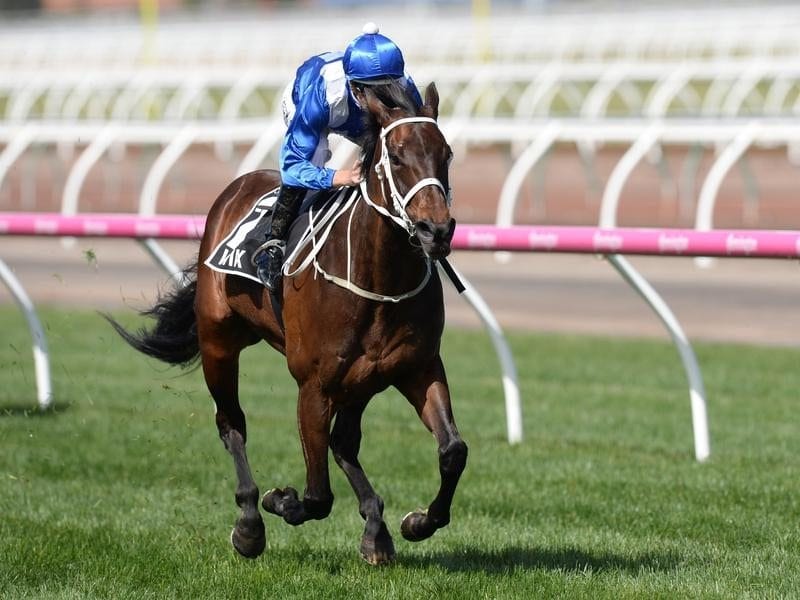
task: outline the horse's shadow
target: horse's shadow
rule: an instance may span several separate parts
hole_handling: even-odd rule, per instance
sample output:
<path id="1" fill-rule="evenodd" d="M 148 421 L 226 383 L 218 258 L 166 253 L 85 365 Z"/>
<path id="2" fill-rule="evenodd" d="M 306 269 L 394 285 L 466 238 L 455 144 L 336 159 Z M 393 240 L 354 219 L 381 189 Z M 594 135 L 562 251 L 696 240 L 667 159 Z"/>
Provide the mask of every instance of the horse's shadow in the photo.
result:
<path id="1" fill-rule="evenodd" d="M 461 550 L 439 551 L 414 555 L 399 551 L 393 566 L 408 569 L 423 569 L 434 566 L 449 572 L 482 572 L 488 574 L 501 574 L 518 570 L 527 571 L 542 570 L 574 573 L 623 572 L 629 574 L 644 572 L 663 572 L 677 570 L 681 560 L 679 555 L 673 552 L 646 552 L 633 556 L 626 556 L 610 553 L 591 553 L 571 546 L 559 549 L 514 546 L 499 550 L 488 550 L 472 547 Z M 311 560 L 318 565 L 330 560 L 336 571 L 353 558 L 352 554 L 343 551 L 334 558 L 329 550 L 306 547 L 302 549 L 294 549 L 289 552 L 299 561 Z"/>
<path id="2" fill-rule="evenodd" d="M 412 568 L 419 568 L 434 564 L 450 572 L 481 571 L 487 573 L 502 573 L 514 570 L 535 570 L 539 569 L 568 572 L 603 572 L 613 571 L 631 573 L 637 573 L 641 571 L 672 571 L 678 567 L 680 559 L 677 554 L 669 552 L 648 552 L 635 556 L 624 556 L 611 553 L 603 553 L 595 554 L 572 547 L 557 549 L 515 546 L 495 551 L 472 548 L 434 553 L 418 556 L 406 556 L 398 555 L 397 564 Z"/>

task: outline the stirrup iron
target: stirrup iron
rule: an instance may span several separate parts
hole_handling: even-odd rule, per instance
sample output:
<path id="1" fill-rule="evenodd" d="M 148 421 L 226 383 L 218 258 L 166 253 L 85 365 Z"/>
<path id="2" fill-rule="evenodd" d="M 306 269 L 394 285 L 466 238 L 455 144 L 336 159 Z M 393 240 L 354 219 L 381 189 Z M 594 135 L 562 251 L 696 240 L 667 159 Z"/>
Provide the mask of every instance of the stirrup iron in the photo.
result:
<path id="1" fill-rule="evenodd" d="M 257 248 L 251 255 L 250 261 L 253 266 L 258 267 L 258 258 L 265 254 L 269 247 L 277 246 L 285 257 L 286 243 L 285 241 L 275 238 L 266 241 Z"/>

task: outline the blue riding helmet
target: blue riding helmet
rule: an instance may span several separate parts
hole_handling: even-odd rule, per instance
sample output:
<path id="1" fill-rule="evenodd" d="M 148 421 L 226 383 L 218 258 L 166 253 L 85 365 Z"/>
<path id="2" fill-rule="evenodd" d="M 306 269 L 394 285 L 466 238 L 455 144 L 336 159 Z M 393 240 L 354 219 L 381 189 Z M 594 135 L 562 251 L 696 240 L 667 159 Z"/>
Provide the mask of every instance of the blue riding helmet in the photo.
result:
<path id="1" fill-rule="evenodd" d="M 386 83 L 404 75 L 404 60 L 401 52 L 397 45 L 388 38 L 378 33 L 379 29 L 374 23 L 367 23 L 363 29 L 363 33 L 352 41 L 345 50 L 343 57 L 343 66 L 347 79 L 363 83 L 372 84 Z"/>

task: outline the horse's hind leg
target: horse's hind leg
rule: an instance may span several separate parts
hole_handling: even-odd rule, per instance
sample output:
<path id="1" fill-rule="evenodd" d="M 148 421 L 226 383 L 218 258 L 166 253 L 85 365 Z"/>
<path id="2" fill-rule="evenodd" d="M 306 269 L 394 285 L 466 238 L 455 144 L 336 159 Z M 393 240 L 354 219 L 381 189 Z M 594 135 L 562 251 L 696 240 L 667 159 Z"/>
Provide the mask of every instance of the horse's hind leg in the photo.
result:
<path id="1" fill-rule="evenodd" d="M 430 537 L 438 529 L 449 523 L 452 500 L 460 477 L 466 465 L 467 447 L 460 437 L 454 421 L 451 408 L 449 390 L 441 360 L 437 357 L 426 369 L 413 375 L 397 387 L 413 405 L 425 426 L 433 433 L 438 444 L 439 466 L 441 481 L 439 491 L 427 510 L 409 513 L 402 521 L 401 532 L 404 538 L 410 541 L 419 541 Z"/>
<path id="2" fill-rule="evenodd" d="M 394 544 L 383 519 L 383 501 L 375 492 L 365 474 L 358 459 L 362 435 L 361 426 L 361 418 L 367 403 L 352 405 L 340 410 L 337 414 L 332 432 L 330 445 L 334 458 L 347 477 L 359 501 L 359 512 L 366 522 L 360 548 L 361 555 L 370 564 L 377 565 L 391 562 L 395 556 Z"/>
<path id="3" fill-rule="evenodd" d="M 265 530 L 262 518 L 258 509 L 259 491 L 252 476 L 245 449 L 246 441 L 246 420 L 238 400 L 238 376 L 240 347 L 230 348 L 220 340 L 210 341 L 201 335 L 202 366 L 207 386 L 216 404 L 216 422 L 220 437 L 233 458 L 238 482 L 235 495 L 236 503 L 242 510 L 231 535 L 231 541 L 235 549 L 243 556 L 256 559 L 263 551 L 266 544 Z"/>

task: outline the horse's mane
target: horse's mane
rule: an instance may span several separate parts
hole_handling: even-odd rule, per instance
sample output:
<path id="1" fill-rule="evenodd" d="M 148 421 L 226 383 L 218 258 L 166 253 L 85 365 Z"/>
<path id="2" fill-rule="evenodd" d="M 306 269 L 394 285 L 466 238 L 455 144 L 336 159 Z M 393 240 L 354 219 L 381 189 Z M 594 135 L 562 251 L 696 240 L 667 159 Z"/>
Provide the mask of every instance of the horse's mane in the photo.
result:
<path id="1" fill-rule="evenodd" d="M 364 87 L 364 93 L 373 95 L 388 108 L 393 109 L 400 108 L 410 116 L 418 115 L 418 109 L 409 90 L 406 85 L 397 79 L 388 83 Z M 364 113 L 364 133 L 357 142 L 362 150 L 362 176 L 366 178 L 370 168 L 378 139 L 380 128 L 374 116 L 367 109 Z"/>

